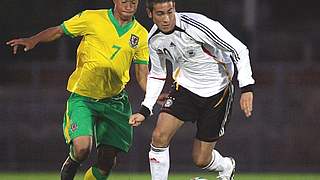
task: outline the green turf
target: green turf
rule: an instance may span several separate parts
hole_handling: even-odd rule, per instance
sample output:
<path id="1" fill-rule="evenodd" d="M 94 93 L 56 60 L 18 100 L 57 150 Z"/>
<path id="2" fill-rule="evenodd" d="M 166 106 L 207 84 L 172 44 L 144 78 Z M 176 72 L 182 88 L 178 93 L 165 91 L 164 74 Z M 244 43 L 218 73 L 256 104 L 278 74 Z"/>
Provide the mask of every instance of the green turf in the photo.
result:
<path id="1" fill-rule="evenodd" d="M 236 175 L 235 180 L 320 180 L 320 174 L 307 174 L 273 173 L 241 173 Z M 21 173 L 17 172 L 15 173 L 0 173 L 0 179 L 3 180 L 59 180 L 59 175 L 55 173 Z M 148 174 L 126 173 L 113 173 L 108 180 L 149 180 L 151 179 Z M 193 177 L 200 176 L 206 178 L 210 180 L 215 180 L 215 175 L 212 174 L 210 175 L 198 173 L 197 174 L 187 173 L 176 173 L 171 175 L 170 173 L 169 180 L 189 180 Z M 77 180 L 83 180 L 83 175 L 81 174 L 74 179 Z"/>

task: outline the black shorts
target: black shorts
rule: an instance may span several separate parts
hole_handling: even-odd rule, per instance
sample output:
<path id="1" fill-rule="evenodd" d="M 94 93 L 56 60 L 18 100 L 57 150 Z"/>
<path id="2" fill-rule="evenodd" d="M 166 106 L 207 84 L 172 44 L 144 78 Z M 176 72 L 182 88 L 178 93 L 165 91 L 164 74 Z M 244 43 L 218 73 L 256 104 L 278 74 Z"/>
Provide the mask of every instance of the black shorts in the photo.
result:
<path id="1" fill-rule="evenodd" d="M 177 89 L 176 85 L 173 85 L 172 89 L 169 94 L 169 95 L 161 109 L 161 112 L 165 112 L 170 114 L 174 116 L 180 120 L 186 122 L 190 121 L 196 123 L 197 127 L 196 138 L 202 141 L 209 142 L 213 142 L 217 140 L 224 135 L 227 124 L 228 124 L 231 113 L 232 102 L 233 102 L 234 89 L 232 84 L 229 84 L 226 89 L 215 95 L 210 97 L 202 97 L 195 94 L 180 85 Z"/>

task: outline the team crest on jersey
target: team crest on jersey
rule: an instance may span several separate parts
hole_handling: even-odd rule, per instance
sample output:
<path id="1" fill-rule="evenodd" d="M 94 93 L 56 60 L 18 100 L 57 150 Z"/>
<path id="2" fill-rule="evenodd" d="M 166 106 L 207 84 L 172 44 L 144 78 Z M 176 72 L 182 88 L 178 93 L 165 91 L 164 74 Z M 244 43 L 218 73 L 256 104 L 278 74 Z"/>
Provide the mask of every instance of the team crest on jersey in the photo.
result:
<path id="1" fill-rule="evenodd" d="M 190 58 L 195 56 L 195 51 L 192 49 L 191 49 L 187 51 L 187 53 Z"/>
<path id="2" fill-rule="evenodd" d="M 132 48 L 137 48 L 138 43 L 139 41 L 139 37 L 133 34 L 131 34 L 130 42 L 129 43 Z"/>
<path id="3" fill-rule="evenodd" d="M 77 130 L 78 129 L 78 125 L 75 123 L 71 125 L 71 129 L 73 132 Z"/>

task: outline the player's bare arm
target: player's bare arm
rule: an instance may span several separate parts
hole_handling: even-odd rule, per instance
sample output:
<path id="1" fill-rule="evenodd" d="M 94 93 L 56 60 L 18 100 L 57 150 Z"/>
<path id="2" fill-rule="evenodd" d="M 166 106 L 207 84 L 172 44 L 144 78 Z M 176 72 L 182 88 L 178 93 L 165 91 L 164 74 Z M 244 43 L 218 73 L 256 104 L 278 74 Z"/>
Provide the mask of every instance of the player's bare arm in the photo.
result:
<path id="1" fill-rule="evenodd" d="M 24 51 L 27 51 L 33 48 L 40 42 L 49 42 L 55 40 L 59 38 L 63 35 L 63 31 L 60 26 L 55 26 L 57 27 L 52 27 L 45 30 L 31 37 L 27 38 L 22 38 L 14 39 L 10 41 L 6 42 L 6 44 L 11 46 L 12 48 L 13 46 L 13 54 L 16 54 L 19 47 L 19 46 L 23 46 L 24 47 Z"/>
<path id="2" fill-rule="evenodd" d="M 246 117 L 250 117 L 252 113 L 253 107 L 253 92 L 245 92 L 241 94 L 240 100 L 240 104 L 241 110 L 243 110 L 245 114 Z"/>
<path id="3" fill-rule="evenodd" d="M 135 67 L 135 75 L 138 82 L 140 86 L 143 90 L 145 93 L 146 89 L 147 81 L 147 77 L 149 72 L 148 65 L 144 64 L 136 64 Z M 139 113 L 134 113 L 136 114 L 131 115 L 129 119 L 129 124 L 130 124 L 135 127 L 140 125 L 145 119 L 145 116 Z"/>
<path id="4" fill-rule="evenodd" d="M 138 82 L 140 86 L 144 92 L 146 91 L 147 77 L 149 72 L 148 65 L 144 64 L 136 64 L 135 67 L 135 75 Z"/>

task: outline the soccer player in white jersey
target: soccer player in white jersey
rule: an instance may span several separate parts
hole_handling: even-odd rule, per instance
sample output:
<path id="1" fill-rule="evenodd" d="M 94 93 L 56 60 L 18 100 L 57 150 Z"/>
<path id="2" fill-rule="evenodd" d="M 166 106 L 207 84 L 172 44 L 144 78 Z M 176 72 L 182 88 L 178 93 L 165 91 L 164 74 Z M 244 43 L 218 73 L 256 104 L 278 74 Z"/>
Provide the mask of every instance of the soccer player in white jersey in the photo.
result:
<path id="1" fill-rule="evenodd" d="M 166 60 L 172 61 L 174 85 L 169 95 L 165 100 L 152 135 L 151 147 L 149 157 L 152 180 L 167 180 L 170 162 L 169 153 L 169 147 L 170 141 L 178 129 L 186 122 L 196 123 L 197 131 L 194 139 L 192 156 L 195 165 L 205 170 L 218 172 L 218 180 L 232 180 L 236 162 L 230 157 L 224 157 L 214 148 L 218 140 L 224 135 L 230 116 L 234 90 L 232 80 L 235 65 L 238 72 L 237 78 L 241 89 L 240 105 L 246 117 L 252 116 L 253 93 L 252 89 L 255 81 L 252 77 L 248 48 L 232 35 L 218 22 L 196 13 L 175 13 L 175 0 L 147 0 L 147 13 L 155 24 L 149 33 L 149 44 L 151 68 L 148 78 L 145 98 L 138 113 L 131 115 L 129 123 L 136 127 L 150 116 L 154 105 L 159 97 L 164 85 L 167 74 L 166 65 Z"/>

